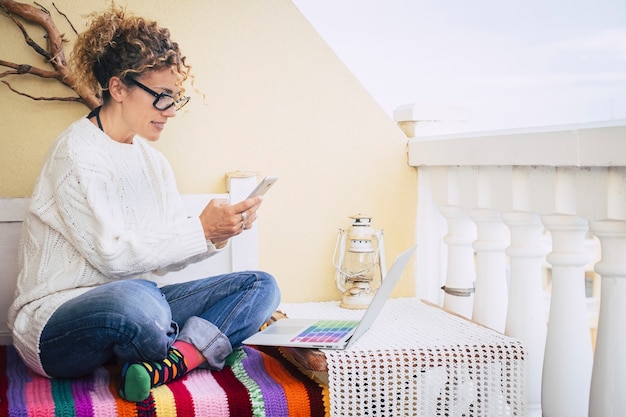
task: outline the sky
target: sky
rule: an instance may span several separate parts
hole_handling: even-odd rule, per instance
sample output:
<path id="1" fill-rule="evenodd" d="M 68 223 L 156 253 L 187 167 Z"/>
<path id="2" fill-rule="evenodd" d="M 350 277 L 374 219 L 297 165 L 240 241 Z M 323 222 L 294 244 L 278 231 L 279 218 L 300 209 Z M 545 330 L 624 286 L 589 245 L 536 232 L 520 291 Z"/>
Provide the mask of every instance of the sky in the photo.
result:
<path id="1" fill-rule="evenodd" d="M 626 119 L 626 0 L 292 0 L 296 6 L 390 117 L 400 105 L 465 108 L 469 116 L 467 130 L 477 131 Z"/>

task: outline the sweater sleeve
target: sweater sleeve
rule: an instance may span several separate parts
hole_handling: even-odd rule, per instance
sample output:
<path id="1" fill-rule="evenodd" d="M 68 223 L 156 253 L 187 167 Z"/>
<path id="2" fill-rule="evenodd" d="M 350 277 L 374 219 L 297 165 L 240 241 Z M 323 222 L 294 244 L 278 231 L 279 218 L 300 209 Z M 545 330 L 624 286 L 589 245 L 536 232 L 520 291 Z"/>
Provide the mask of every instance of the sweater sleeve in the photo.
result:
<path id="1" fill-rule="evenodd" d="M 180 267 L 189 262 L 205 258 L 210 255 L 200 221 L 197 217 L 188 217 L 176 187 L 171 169 L 163 156 L 148 145 L 132 145 L 115 143 L 106 137 L 103 146 L 94 146 L 74 140 L 63 141 L 56 149 L 50 163 L 46 168 L 44 186 L 35 209 L 42 220 L 60 232 L 90 264 L 104 275 L 116 279 L 130 277 L 176 264 Z"/>

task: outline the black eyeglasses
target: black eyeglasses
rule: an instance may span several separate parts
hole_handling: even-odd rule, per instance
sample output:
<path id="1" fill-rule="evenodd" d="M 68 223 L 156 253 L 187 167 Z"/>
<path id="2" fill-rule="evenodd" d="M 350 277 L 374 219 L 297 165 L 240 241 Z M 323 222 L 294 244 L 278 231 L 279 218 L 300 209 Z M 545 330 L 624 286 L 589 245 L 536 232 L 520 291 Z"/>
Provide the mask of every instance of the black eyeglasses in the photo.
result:
<path id="1" fill-rule="evenodd" d="M 181 96 L 175 97 L 170 94 L 162 92 L 163 93 L 158 93 L 131 77 L 127 76 L 126 79 L 132 83 L 155 97 L 153 105 L 157 110 L 163 111 L 175 106 L 175 110 L 178 111 L 188 103 L 191 97 L 185 96 Z"/>

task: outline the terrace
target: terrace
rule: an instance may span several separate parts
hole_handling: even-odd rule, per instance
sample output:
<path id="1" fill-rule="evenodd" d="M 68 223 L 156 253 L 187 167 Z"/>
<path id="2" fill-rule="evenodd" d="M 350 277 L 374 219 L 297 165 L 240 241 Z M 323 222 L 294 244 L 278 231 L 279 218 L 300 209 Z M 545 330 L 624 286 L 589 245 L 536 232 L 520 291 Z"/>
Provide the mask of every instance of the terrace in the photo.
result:
<path id="1" fill-rule="evenodd" d="M 626 316 L 620 298 L 625 295 L 626 272 L 625 121 L 484 133 L 447 134 L 448 123 L 418 114 L 413 107 L 399 109 L 394 120 L 408 133 L 410 170 L 404 158 L 405 138 L 320 38 L 290 1 L 266 3 L 243 2 L 171 4 L 134 0 L 131 8 L 138 13 L 166 17 L 190 57 L 211 105 L 196 97 L 158 145 L 172 162 L 185 193 L 223 192 L 225 173 L 242 167 L 281 176 L 281 184 L 264 203 L 261 264 L 270 267 L 280 280 L 286 300 L 296 302 L 337 298 L 332 279 L 329 244 L 337 225 L 357 210 L 372 212 L 385 231 L 390 254 L 416 239 L 418 248 L 415 295 L 522 340 L 528 352 L 528 414 L 532 416 L 626 415 L 626 359 L 623 354 L 626 336 L 619 320 Z M 83 106 L 51 105 L 19 98 L 7 91 L 0 95 L 0 107 L 4 109 L 1 198 L 25 197 L 30 195 L 45 150 L 54 136 L 85 112 Z M 22 62 L 23 34 L 15 25 L 5 24 L 0 29 L 11 57 Z M 60 9 L 69 12 L 70 21 L 81 22 L 94 9 L 92 3 L 60 1 Z M 11 84 L 30 92 L 49 85 L 25 80 L 11 79 Z M 441 52 L 424 41 L 405 53 L 426 61 L 423 49 Z M 12 291 L 3 291 L 0 303 L 8 307 Z M 413 286 L 404 285 L 397 294 L 413 295 Z M 293 204 L 306 189 L 306 204 Z M 4 237 L 17 241 L 17 224 L 11 224 L 14 235 Z M 314 227 L 303 227 L 303 219 L 314 219 Z M 0 328 L 0 335 L 8 339 L 8 330 Z M 337 202 L 320 209 L 319 202 Z M 198 38 L 212 40 L 210 48 Z"/>

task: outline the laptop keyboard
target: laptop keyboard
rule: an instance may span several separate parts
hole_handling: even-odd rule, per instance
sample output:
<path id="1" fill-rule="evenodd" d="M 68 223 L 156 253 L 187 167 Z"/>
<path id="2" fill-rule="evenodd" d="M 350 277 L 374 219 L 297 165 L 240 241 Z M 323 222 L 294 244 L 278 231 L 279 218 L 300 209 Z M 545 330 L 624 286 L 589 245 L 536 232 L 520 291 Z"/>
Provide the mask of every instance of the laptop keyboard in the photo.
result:
<path id="1" fill-rule="evenodd" d="M 292 342 L 309 342 L 318 343 L 323 342 L 328 343 L 339 342 L 356 327 L 359 321 L 349 320 L 320 320 L 291 339 Z"/>

